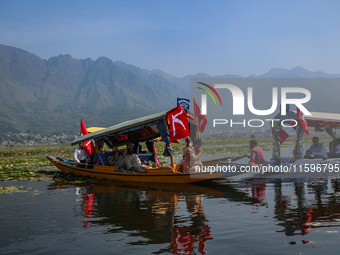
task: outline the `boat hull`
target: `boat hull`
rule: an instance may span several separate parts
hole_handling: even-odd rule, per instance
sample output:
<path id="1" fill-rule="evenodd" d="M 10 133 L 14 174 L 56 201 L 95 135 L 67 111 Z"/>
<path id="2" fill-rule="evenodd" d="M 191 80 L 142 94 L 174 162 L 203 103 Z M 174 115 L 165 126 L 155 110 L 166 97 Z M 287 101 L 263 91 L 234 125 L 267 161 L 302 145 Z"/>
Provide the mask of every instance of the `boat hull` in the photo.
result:
<path id="1" fill-rule="evenodd" d="M 218 173 L 212 173 L 214 174 L 206 173 L 175 173 L 170 167 L 166 167 L 150 168 L 143 172 L 136 172 L 124 170 L 119 170 L 115 167 L 111 166 L 93 165 L 83 165 L 83 167 L 80 167 L 73 161 L 63 158 L 51 156 L 46 157 L 60 170 L 65 173 L 71 173 L 76 175 L 88 177 L 93 178 L 110 180 L 121 181 L 138 182 L 161 183 L 190 183 L 201 182 L 215 179 L 222 178 L 222 174 Z"/>

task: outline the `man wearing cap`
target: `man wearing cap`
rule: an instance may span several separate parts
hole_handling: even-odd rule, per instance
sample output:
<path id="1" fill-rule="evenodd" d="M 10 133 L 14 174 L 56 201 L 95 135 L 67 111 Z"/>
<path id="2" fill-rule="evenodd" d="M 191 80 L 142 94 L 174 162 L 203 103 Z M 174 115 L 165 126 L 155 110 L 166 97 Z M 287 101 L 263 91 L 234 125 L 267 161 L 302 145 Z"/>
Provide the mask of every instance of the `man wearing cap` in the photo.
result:
<path id="1" fill-rule="evenodd" d="M 310 149 L 315 158 L 319 158 L 326 159 L 328 158 L 325 146 L 321 143 L 319 143 L 319 138 L 317 137 L 313 137 L 312 142 L 313 140 L 313 144 L 310 147 Z"/>

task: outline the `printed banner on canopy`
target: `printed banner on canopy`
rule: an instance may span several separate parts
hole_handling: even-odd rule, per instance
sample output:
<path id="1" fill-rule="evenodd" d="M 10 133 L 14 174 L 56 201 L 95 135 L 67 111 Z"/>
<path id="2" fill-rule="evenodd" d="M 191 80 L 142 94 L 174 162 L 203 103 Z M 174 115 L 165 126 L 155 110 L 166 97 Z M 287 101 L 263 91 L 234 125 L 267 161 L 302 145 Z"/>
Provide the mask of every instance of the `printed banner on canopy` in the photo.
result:
<path id="1" fill-rule="evenodd" d="M 93 142 L 90 140 L 88 140 L 84 142 L 84 145 L 86 150 L 88 154 L 88 155 L 92 155 L 95 150 L 95 148 Z M 88 133 L 88 132 L 82 119 L 81 117 L 81 131 L 80 129 L 81 136 L 89 134 Z"/>
<path id="2" fill-rule="evenodd" d="M 281 146 L 285 140 L 289 137 L 289 134 L 282 129 L 279 131 L 278 137 L 278 141 L 280 142 Z"/>
<path id="3" fill-rule="evenodd" d="M 182 107 L 184 111 L 189 111 L 190 107 L 190 100 L 186 98 L 177 98 L 177 106 L 181 106 Z"/>
<path id="4" fill-rule="evenodd" d="M 187 117 L 186 113 L 181 106 L 179 106 L 167 112 L 167 121 L 169 125 L 169 134 L 170 142 L 190 136 L 189 123 L 188 125 Z"/>

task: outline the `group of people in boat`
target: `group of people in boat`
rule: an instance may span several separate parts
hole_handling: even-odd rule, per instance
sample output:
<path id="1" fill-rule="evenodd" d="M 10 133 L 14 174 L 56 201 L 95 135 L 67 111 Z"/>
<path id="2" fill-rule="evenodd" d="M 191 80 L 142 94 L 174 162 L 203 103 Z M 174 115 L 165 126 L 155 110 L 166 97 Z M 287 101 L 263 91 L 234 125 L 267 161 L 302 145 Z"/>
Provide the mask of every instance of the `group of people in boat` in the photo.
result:
<path id="1" fill-rule="evenodd" d="M 310 147 L 306 152 L 304 156 L 305 159 L 324 159 L 322 160 L 328 159 L 328 156 L 326 148 L 323 144 L 319 142 L 319 138 L 317 137 L 313 137 L 312 142 L 313 143 Z M 251 155 L 245 154 L 246 157 L 250 158 L 249 164 L 252 165 L 267 165 L 265 158 L 263 149 L 259 146 L 258 147 L 257 142 L 256 140 L 252 140 L 251 139 L 250 144 Z M 334 146 L 334 155 L 340 155 L 340 143 Z"/>
<path id="2" fill-rule="evenodd" d="M 141 161 L 137 155 L 134 151 L 134 144 L 130 143 L 126 145 L 126 149 L 123 149 L 119 150 L 117 146 L 112 147 L 112 152 L 110 156 L 108 156 L 107 160 L 110 166 L 117 166 L 118 169 L 124 169 L 128 170 L 141 171 L 145 168 Z M 87 163 L 93 163 L 93 161 L 88 154 L 86 150 L 83 142 L 79 143 L 79 147 L 74 150 L 74 159 L 78 164 Z"/>
<path id="3" fill-rule="evenodd" d="M 115 166 L 119 169 L 133 170 L 136 171 L 144 170 L 145 168 L 137 154 L 134 150 L 134 144 L 130 143 L 126 145 L 126 149 L 118 149 L 117 145 L 113 147 L 111 155 L 107 159 L 110 166 Z M 202 139 L 197 138 L 192 142 L 190 137 L 187 137 L 185 141 L 186 141 L 186 145 L 183 149 L 183 159 L 182 163 L 183 167 L 181 172 L 186 173 L 190 173 L 190 167 L 197 166 L 203 166 L 201 161 L 202 147 Z M 79 143 L 79 147 L 74 150 L 74 159 L 76 163 L 80 164 L 89 164 L 93 163 L 86 150 L 83 142 Z"/>
<path id="4" fill-rule="evenodd" d="M 113 166 L 117 166 L 118 169 L 124 169 L 138 171 L 142 171 L 146 168 L 142 163 L 136 152 L 133 143 L 126 144 L 126 149 L 120 149 L 120 151 L 116 145 L 112 149 L 112 153 L 108 158 L 109 165 Z M 186 144 L 183 150 L 182 168 L 181 172 L 186 173 L 193 171 L 196 166 L 200 167 L 203 166 L 201 159 L 202 151 L 202 139 L 197 138 L 192 142 L 191 138 L 187 137 L 185 140 Z M 267 165 L 267 162 L 265 158 L 263 149 L 258 144 L 256 140 L 250 140 L 250 155 L 246 154 L 244 156 L 249 158 L 249 165 Z M 327 159 L 328 157 L 325 146 L 319 142 L 319 137 L 313 137 L 312 141 L 313 143 L 307 151 L 304 157 L 306 159 L 319 159 L 317 158 Z M 83 142 L 80 142 L 79 147 L 74 150 L 74 160 L 78 163 L 93 163 L 87 153 Z M 334 146 L 334 154 L 340 154 L 340 143 Z"/>
<path id="5" fill-rule="evenodd" d="M 324 159 L 322 160 L 328 159 L 328 156 L 326 148 L 323 144 L 319 142 L 319 138 L 317 137 L 313 137 L 312 142 L 312 144 L 306 152 L 304 156 L 305 159 Z M 250 143 L 251 155 L 249 155 L 245 154 L 245 156 L 250 158 L 249 164 L 252 165 L 267 165 L 267 163 L 265 159 L 264 152 L 262 148 L 258 146 L 256 140 L 251 140 Z M 334 146 L 334 150 L 333 154 L 339 156 L 340 156 L 340 143 Z"/>
<path id="6" fill-rule="evenodd" d="M 313 143 L 307 151 L 304 157 L 306 159 L 318 159 L 320 158 L 324 159 L 328 159 L 328 155 L 326 149 L 326 148 L 323 144 L 319 142 L 319 138 L 317 137 L 313 137 L 312 141 Z M 334 146 L 334 150 L 333 154 L 336 155 L 340 155 L 340 143 Z"/>
<path id="7" fill-rule="evenodd" d="M 326 148 L 323 144 L 319 142 L 319 138 L 317 137 L 313 137 L 312 141 L 313 143 L 307 151 L 304 157 L 306 159 L 328 159 L 328 155 L 326 149 Z M 250 143 L 250 147 L 251 153 L 250 155 L 246 154 L 244 156 L 250 158 L 249 163 L 251 165 L 267 165 L 266 159 L 265 158 L 263 149 L 259 146 L 258 145 L 256 140 L 251 140 Z M 340 155 L 340 143 L 334 146 L 334 154 L 336 155 Z"/>
<path id="8" fill-rule="evenodd" d="M 134 147 L 132 143 L 130 143 L 126 145 L 126 149 L 121 149 L 120 151 L 116 145 L 112 149 L 112 153 L 113 154 L 108 157 L 108 163 L 112 166 L 117 166 L 118 169 L 123 169 L 139 171 L 144 169 L 145 168 L 141 162 L 141 161 L 137 155 L 134 151 Z"/>
<path id="9" fill-rule="evenodd" d="M 201 163 L 202 145 L 202 140 L 198 138 L 193 141 L 193 143 L 191 142 L 191 138 L 187 137 L 185 141 L 186 141 L 186 145 L 183 149 L 183 168 L 182 172 L 187 173 L 194 170 L 194 167 L 198 166 L 199 167 L 203 166 L 202 161 Z M 267 165 L 266 159 L 265 158 L 263 148 L 258 145 L 256 140 L 251 140 L 250 143 L 250 147 L 251 153 L 250 155 L 246 154 L 244 156 L 249 158 L 249 164 L 252 165 Z"/>
<path id="10" fill-rule="evenodd" d="M 108 161 L 109 165 L 119 168 L 130 170 L 144 170 L 145 166 L 142 164 L 140 159 L 136 153 L 134 153 L 134 147 L 132 143 L 126 144 L 126 149 L 119 150 L 117 146 L 112 147 L 112 154 L 108 157 Z M 186 173 L 193 171 L 196 166 L 200 167 L 203 166 L 201 159 L 202 151 L 202 139 L 197 138 L 192 142 L 191 138 L 188 137 L 185 139 L 186 145 L 183 149 L 183 153 L 182 168 L 181 172 Z M 250 158 L 249 164 L 254 165 L 260 164 L 265 165 L 267 164 L 265 158 L 263 149 L 258 145 L 256 140 L 251 140 L 250 143 L 251 155 L 244 155 Z M 79 143 L 79 147 L 74 150 L 74 160 L 78 163 L 93 163 L 87 153 L 83 142 Z"/>

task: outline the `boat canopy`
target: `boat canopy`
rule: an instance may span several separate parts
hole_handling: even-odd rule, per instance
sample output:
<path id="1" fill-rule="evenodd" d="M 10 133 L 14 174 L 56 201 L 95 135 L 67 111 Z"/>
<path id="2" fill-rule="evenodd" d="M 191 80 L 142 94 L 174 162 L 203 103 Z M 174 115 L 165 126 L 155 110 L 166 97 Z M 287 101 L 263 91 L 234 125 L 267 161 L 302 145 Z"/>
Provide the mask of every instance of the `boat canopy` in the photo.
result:
<path id="1" fill-rule="evenodd" d="M 305 115 L 305 120 L 306 120 L 309 127 L 315 127 L 320 128 L 318 127 L 323 127 L 340 128 L 340 114 L 333 113 L 315 112 L 311 112 L 312 115 Z"/>
<path id="2" fill-rule="evenodd" d="M 72 146 L 81 142 L 93 139 L 96 140 L 103 140 L 111 147 L 115 145 L 118 146 L 124 145 L 130 142 L 139 141 L 143 141 L 147 139 L 153 139 L 161 136 L 164 141 L 168 141 L 168 130 L 165 123 L 166 119 L 166 111 L 160 113 L 154 114 L 131 120 L 120 123 L 97 131 L 83 136 L 80 136 L 71 143 Z"/>

